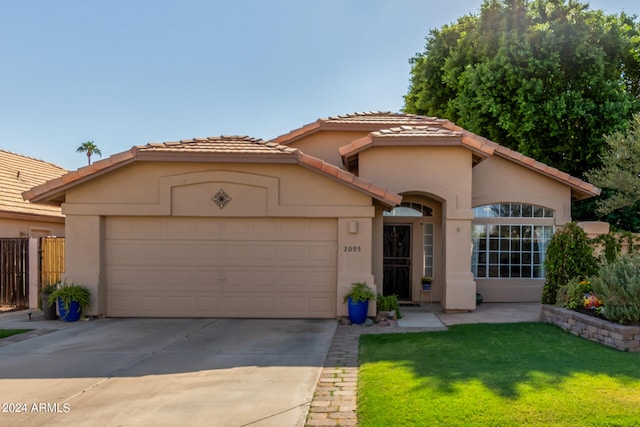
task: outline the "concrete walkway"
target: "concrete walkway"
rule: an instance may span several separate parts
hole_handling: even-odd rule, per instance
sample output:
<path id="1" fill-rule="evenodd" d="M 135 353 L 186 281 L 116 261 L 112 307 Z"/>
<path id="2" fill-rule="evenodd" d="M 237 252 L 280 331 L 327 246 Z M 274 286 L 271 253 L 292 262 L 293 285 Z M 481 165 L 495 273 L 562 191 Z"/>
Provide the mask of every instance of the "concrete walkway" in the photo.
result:
<path id="1" fill-rule="evenodd" d="M 403 317 L 396 325 L 381 327 L 376 325 L 368 327 L 339 325 L 336 330 L 329 353 L 321 373 L 307 419 L 306 426 L 357 426 L 357 391 L 359 338 L 361 334 L 400 333 L 446 330 L 447 326 L 466 323 L 498 323 L 535 322 L 540 320 L 541 303 L 483 303 L 473 313 L 441 313 L 439 305 L 427 304 L 422 307 L 407 307 L 401 309 Z"/>

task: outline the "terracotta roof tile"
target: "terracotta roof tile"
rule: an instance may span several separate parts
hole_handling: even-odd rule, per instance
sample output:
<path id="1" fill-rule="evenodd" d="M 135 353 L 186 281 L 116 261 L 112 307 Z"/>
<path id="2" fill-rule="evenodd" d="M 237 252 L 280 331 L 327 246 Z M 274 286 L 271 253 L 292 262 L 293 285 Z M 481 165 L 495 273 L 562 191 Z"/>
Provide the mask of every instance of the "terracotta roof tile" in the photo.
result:
<path id="1" fill-rule="evenodd" d="M 60 207 L 30 203 L 23 199 L 22 192 L 52 179 L 58 178 L 68 171 L 51 163 L 0 149 L 0 211 L 22 214 L 35 215 L 41 215 L 53 217 L 63 217 Z"/>
<path id="2" fill-rule="evenodd" d="M 464 146 L 485 157 L 489 155 L 493 152 L 493 145 L 480 139 L 475 139 L 471 138 L 460 131 L 431 126 L 412 126 L 404 125 L 397 127 L 385 129 L 372 132 L 367 136 L 356 140 L 351 143 L 339 148 L 340 155 L 346 158 L 353 156 L 372 145 L 395 145 L 399 146 L 406 145 L 435 145 L 457 143 Z"/>
<path id="3" fill-rule="evenodd" d="M 401 124 L 422 126 L 427 125 L 437 125 L 444 122 L 444 120 L 433 117 L 422 116 L 413 114 L 399 113 L 387 111 L 383 112 L 375 111 L 357 112 L 355 113 L 328 117 L 320 120 L 326 123 L 372 123 L 388 125 L 389 124 Z"/>
<path id="4" fill-rule="evenodd" d="M 574 194 L 577 200 L 599 195 L 601 193 L 601 189 L 557 169 L 547 165 L 523 154 L 500 145 L 496 143 L 466 130 L 448 121 L 442 125 L 448 129 L 461 131 L 465 136 L 475 140 L 484 141 L 489 146 L 494 147 L 494 153 L 497 155 L 541 173 L 551 178 L 564 183 L 577 190 L 579 194 Z"/>
<path id="5" fill-rule="evenodd" d="M 61 178 L 55 179 L 24 193 L 26 199 L 45 200 L 54 192 L 62 193 L 67 187 L 113 168 L 138 160 L 153 160 L 164 154 L 169 154 L 172 160 L 186 154 L 194 154 L 190 158 L 200 161 L 202 155 L 214 156 L 223 155 L 251 155 L 263 160 L 263 155 L 295 159 L 298 163 L 372 194 L 369 188 L 373 185 L 319 159 L 304 154 L 286 145 L 297 139 L 321 130 L 338 130 L 369 131 L 368 135 L 340 148 L 341 156 L 352 156 L 365 149 L 379 139 L 389 141 L 408 141 L 412 144 L 447 143 L 456 140 L 482 157 L 498 155 L 569 185 L 578 192 L 575 198 L 584 198 L 599 194 L 600 189 L 487 139 L 472 133 L 447 120 L 409 114 L 385 112 L 363 112 L 320 119 L 268 142 L 247 136 L 218 136 L 160 143 L 150 143 L 96 162 L 89 167 L 82 168 Z M 382 201 L 392 206 L 401 197 L 387 192 Z M 380 191 L 375 186 L 375 197 L 380 200 Z"/>
<path id="6" fill-rule="evenodd" d="M 353 174 L 321 160 L 298 151 L 299 164 L 304 165 L 340 181 L 368 194 L 388 206 L 393 207 L 397 205 L 401 202 L 402 197 L 394 193 L 388 191 L 354 175 Z"/>
<path id="7" fill-rule="evenodd" d="M 410 114 L 390 112 L 369 111 L 371 112 L 360 112 L 323 118 L 277 137 L 273 141 L 285 145 L 305 136 L 324 129 L 330 130 L 343 129 L 341 130 L 371 131 L 405 125 L 414 126 L 432 126 L 439 127 L 447 121 L 436 118 Z"/>
<path id="8" fill-rule="evenodd" d="M 306 155 L 293 148 L 245 136 L 218 136 L 160 143 L 151 143 L 141 146 L 135 146 L 131 150 L 111 156 L 90 165 L 47 182 L 23 193 L 25 198 L 39 200 L 54 196 L 62 192 L 67 188 L 113 168 L 138 160 L 153 160 L 164 153 L 174 154 L 172 160 L 179 161 L 182 155 L 188 154 L 207 155 L 244 154 L 276 156 L 285 156 L 295 162 L 344 183 L 351 185 L 390 206 L 395 206 L 401 198 L 391 193 L 381 196 L 379 190 L 374 194 L 368 190 L 372 183 L 363 181 L 353 185 L 355 176 L 350 173 L 314 157 Z"/>
<path id="9" fill-rule="evenodd" d="M 161 143 L 150 143 L 143 146 L 136 147 L 136 153 L 166 152 L 172 153 L 183 152 L 221 154 L 248 153 L 261 154 L 289 154 L 292 152 L 290 148 L 278 144 L 247 136 L 223 136 L 225 135 L 202 138 L 196 138 L 178 141 L 173 141 Z"/>

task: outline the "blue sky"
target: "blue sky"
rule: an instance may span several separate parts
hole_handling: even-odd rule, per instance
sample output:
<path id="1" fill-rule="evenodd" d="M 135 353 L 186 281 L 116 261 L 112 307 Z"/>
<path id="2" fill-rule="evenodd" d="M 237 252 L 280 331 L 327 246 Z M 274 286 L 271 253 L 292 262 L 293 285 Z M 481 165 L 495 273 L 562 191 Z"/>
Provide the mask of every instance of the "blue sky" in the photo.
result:
<path id="1" fill-rule="evenodd" d="M 86 157 L 75 150 L 83 141 L 94 140 L 104 157 L 130 149 L 133 145 L 217 135 L 246 135 L 268 139 L 326 116 L 369 110 L 400 111 L 409 84 L 410 70 L 409 59 L 424 48 L 424 39 L 430 29 L 455 21 L 458 17 L 478 11 L 483 0 L 239 0 L 227 1 L 197 0 L 1 0 L 0 5 L 0 148 L 52 162 L 71 170 L 86 165 Z M 640 3 L 636 0 L 590 0 L 591 8 L 602 8 L 608 13 L 624 12 L 640 15 Z"/>

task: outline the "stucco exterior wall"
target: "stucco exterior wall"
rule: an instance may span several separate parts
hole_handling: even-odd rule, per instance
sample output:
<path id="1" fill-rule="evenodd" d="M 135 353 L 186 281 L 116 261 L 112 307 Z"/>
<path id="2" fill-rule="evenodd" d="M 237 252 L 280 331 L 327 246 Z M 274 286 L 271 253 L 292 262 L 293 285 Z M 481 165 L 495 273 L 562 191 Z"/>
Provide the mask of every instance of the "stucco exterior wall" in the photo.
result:
<path id="1" fill-rule="evenodd" d="M 192 214 L 208 216 L 254 216 L 278 214 L 313 216 L 337 216 L 335 209 L 343 209 L 353 214 L 353 209 L 364 208 L 367 214 L 373 214 L 371 198 L 340 183 L 296 165 L 246 164 L 154 163 L 136 163 L 94 179 L 86 185 L 81 185 L 68 190 L 63 208 L 65 214 L 81 213 L 114 214 L 126 215 L 135 214 L 165 215 L 181 209 L 181 202 L 197 194 L 206 205 L 199 202 L 190 208 Z M 225 209 L 211 209 L 210 199 L 222 187 L 234 199 Z M 266 193 L 272 194 L 271 199 L 264 198 Z M 235 199 L 233 189 L 238 191 Z"/>
<path id="2" fill-rule="evenodd" d="M 65 230 L 64 219 L 55 220 L 55 222 L 41 221 L 36 219 L 32 220 L 4 218 L 0 218 L 0 237 L 10 238 L 31 237 L 45 237 L 50 236 L 65 237 Z"/>
<path id="3" fill-rule="evenodd" d="M 475 286 L 470 267 L 470 244 L 472 212 L 471 205 L 472 154 L 468 149 L 457 147 L 374 147 L 360 153 L 359 162 L 359 174 L 362 178 L 375 182 L 383 182 L 389 190 L 402 195 L 422 195 L 440 203 L 440 224 L 437 228 L 439 258 L 443 264 L 434 267 L 439 268 L 437 283 L 438 289 L 438 298 L 446 311 L 466 311 L 475 309 Z M 418 295 L 419 278 L 414 270 L 412 281 L 412 295 Z M 382 245 L 373 245 L 373 260 L 382 260 Z M 374 231 L 374 242 L 382 240 L 382 227 L 378 226 Z M 379 267 L 375 273 L 377 277 L 381 277 L 381 272 Z"/>
<path id="4" fill-rule="evenodd" d="M 344 166 L 339 152 L 339 148 L 352 142 L 354 140 L 366 136 L 369 132 L 343 131 L 325 131 L 312 134 L 288 144 L 288 146 L 298 149 L 306 154 L 319 158 L 329 163 L 344 169 Z"/>
<path id="5" fill-rule="evenodd" d="M 336 295 L 337 315 L 347 315 L 347 307 L 341 301 L 353 282 L 365 281 L 371 285 L 375 285 L 371 271 L 371 243 L 372 221 L 375 211 L 371 197 L 321 175 L 295 165 L 169 163 L 140 163 L 127 166 L 68 190 L 63 210 L 67 217 L 66 280 L 87 286 L 92 291 L 92 303 L 87 315 L 103 315 L 106 309 L 106 290 L 104 272 L 104 222 L 106 216 L 161 216 L 218 217 L 279 217 L 338 218 L 337 253 L 338 272 Z M 211 199 L 222 188 L 232 200 L 223 208 L 218 207 Z M 375 306 L 371 305 L 371 314 L 375 313 Z"/>
<path id="6" fill-rule="evenodd" d="M 473 169 L 473 195 L 472 202 L 474 207 L 497 203 L 522 203 L 538 205 L 555 210 L 555 218 L 551 221 L 553 226 L 559 226 L 571 221 L 571 192 L 570 188 L 554 180 L 496 156 L 483 161 Z M 545 279 L 525 279 L 487 278 L 476 280 L 478 289 L 486 302 L 536 302 L 540 300 Z M 549 224 L 549 219 L 523 219 L 517 223 L 525 225 L 530 224 Z M 489 222 L 504 223 L 500 218 L 488 220 Z"/>
<path id="7" fill-rule="evenodd" d="M 473 207 L 502 202 L 523 203 L 533 204 L 553 209 L 556 213 L 556 225 L 561 225 L 571 221 L 571 191 L 568 186 L 504 159 L 497 157 L 490 157 L 473 168 L 473 188 L 472 203 Z"/>

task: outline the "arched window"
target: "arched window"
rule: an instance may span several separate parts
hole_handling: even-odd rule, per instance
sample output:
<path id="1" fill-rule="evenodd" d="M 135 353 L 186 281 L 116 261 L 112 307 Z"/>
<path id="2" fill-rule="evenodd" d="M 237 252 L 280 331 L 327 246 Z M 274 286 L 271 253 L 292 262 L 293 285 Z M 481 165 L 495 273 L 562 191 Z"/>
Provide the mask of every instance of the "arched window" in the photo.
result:
<path id="1" fill-rule="evenodd" d="M 402 202 L 400 205 L 388 212 L 384 212 L 383 216 L 413 217 L 428 216 L 429 217 L 433 215 L 432 209 L 424 205 L 418 203 L 410 202 Z"/>
<path id="2" fill-rule="evenodd" d="M 477 218 L 554 218 L 554 210 L 540 206 L 520 203 L 499 203 L 495 204 L 486 205 L 474 208 L 474 217 Z"/>
<path id="3" fill-rule="evenodd" d="M 472 270 L 474 277 L 479 279 L 488 278 L 521 278 L 540 279 L 544 278 L 544 261 L 548 244 L 554 231 L 554 211 L 548 208 L 529 204 L 517 203 L 499 203 L 474 208 L 475 216 L 472 231 Z"/>

